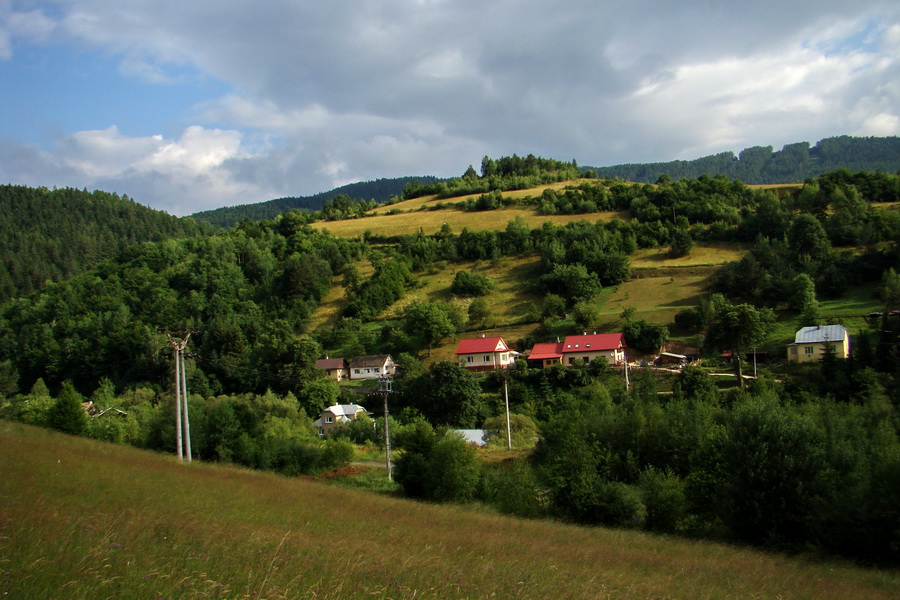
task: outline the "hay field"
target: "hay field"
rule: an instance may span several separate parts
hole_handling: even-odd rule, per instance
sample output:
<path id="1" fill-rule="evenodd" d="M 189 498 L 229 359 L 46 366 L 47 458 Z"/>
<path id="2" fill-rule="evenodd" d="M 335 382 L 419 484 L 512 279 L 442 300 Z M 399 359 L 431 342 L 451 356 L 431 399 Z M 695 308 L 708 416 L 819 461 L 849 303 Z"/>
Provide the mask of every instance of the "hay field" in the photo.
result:
<path id="1" fill-rule="evenodd" d="M 451 209 L 393 214 L 384 214 L 358 219 L 312 223 L 313 227 L 331 232 L 334 236 L 349 238 L 361 236 L 367 231 L 377 235 L 388 236 L 414 234 L 420 231 L 427 235 L 437 233 L 444 223 L 448 224 L 454 233 L 459 233 L 465 228 L 472 230 L 504 230 L 509 222 L 518 217 L 523 218 L 529 227 L 536 228 L 548 221 L 558 225 L 576 221 L 608 221 L 616 218 L 625 219 L 629 218 L 627 211 L 594 213 L 575 215 L 540 215 L 530 208 L 509 208 L 497 210 L 478 212 L 467 212 Z"/>

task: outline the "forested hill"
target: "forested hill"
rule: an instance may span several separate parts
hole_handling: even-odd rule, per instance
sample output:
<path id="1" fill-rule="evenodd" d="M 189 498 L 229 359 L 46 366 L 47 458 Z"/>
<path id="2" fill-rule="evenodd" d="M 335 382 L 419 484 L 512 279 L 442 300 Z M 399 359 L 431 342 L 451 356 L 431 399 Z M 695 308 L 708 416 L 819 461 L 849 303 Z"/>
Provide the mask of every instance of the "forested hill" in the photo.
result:
<path id="1" fill-rule="evenodd" d="M 407 184 L 416 181 L 430 184 L 436 180 L 433 176 L 410 176 L 398 178 L 384 178 L 371 181 L 353 183 L 310 196 L 300 197 L 286 197 L 254 204 L 239 205 L 194 213 L 191 217 L 199 221 L 222 227 L 230 227 L 245 218 L 255 221 L 268 220 L 293 209 L 304 209 L 312 211 L 322 209 L 326 201 L 331 200 L 340 195 L 345 195 L 355 200 L 374 200 L 378 203 L 384 203 L 393 196 L 400 196 Z"/>
<path id="2" fill-rule="evenodd" d="M 808 141 L 786 145 L 779 151 L 773 151 L 773 146 L 745 148 L 737 156 L 732 152 L 725 152 L 692 160 L 641 164 L 626 164 L 592 169 L 601 177 L 620 178 L 627 181 L 646 183 L 655 183 L 663 173 L 673 179 L 696 178 L 704 174 L 712 176 L 721 174 L 731 179 L 737 179 L 746 184 L 769 184 L 802 182 L 809 178 L 839 169 L 876 172 L 895 173 L 900 172 L 900 137 L 863 137 L 840 136 L 821 140 L 811 147 Z"/>
<path id="3" fill-rule="evenodd" d="M 209 226 L 173 216 L 141 205 L 126 197 L 100 191 L 90 192 L 68 188 L 52 190 L 11 185 L 0 186 L 0 237 L 3 241 L 0 251 L 0 301 L 39 289 L 48 281 L 59 281 L 81 272 L 114 255 L 127 245 L 140 242 L 192 236 L 213 230 Z"/>

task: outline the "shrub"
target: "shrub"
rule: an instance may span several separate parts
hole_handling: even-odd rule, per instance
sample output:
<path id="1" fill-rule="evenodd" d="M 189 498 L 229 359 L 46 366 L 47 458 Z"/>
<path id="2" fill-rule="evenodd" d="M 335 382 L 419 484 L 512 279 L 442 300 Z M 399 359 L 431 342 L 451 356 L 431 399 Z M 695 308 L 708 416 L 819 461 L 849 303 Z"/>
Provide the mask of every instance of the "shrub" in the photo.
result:
<path id="1" fill-rule="evenodd" d="M 458 271 L 450 288 L 451 293 L 460 296 L 483 296 L 489 293 L 493 287 L 492 283 L 484 276 L 466 271 Z"/>

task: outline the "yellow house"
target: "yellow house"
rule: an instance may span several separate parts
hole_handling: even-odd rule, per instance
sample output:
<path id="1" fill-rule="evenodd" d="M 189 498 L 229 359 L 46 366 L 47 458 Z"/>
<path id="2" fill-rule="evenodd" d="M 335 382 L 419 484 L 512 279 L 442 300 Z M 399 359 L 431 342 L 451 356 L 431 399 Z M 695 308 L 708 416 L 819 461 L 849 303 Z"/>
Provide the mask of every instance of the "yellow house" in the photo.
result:
<path id="1" fill-rule="evenodd" d="M 850 351 L 850 344 L 849 335 L 846 328 L 840 325 L 829 325 L 825 326 L 813 326 L 805 327 L 796 332 L 794 343 L 788 346 L 788 360 L 792 362 L 803 363 L 820 361 L 824 355 L 827 346 L 834 346 L 836 358 L 848 358 Z"/>

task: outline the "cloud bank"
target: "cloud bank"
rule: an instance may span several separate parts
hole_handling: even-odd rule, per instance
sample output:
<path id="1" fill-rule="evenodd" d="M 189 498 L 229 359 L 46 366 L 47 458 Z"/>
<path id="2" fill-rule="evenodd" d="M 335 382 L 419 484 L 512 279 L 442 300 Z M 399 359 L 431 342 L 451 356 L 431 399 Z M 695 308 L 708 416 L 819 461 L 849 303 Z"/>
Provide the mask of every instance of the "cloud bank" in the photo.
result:
<path id="1" fill-rule="evenodd" d="M 597 3 L 582 0 L 556 6 L 534 0 L 502 0 L 495 2 L 426 0 L 308 3 L 277 0 L 263 4 L 232 0 L 122 3 L 105 0 L 42 2 L 0 0 L 0 67 L 23 80 L 11 89 L 41 90 L 25 77 L 64 57 L 100 87 L 61 108 L 21 102 L 0 130 L 0 182 L 85 187 L 125 193 L 142 203 L 180 215 L 226 205 L 258 202 L 285 195 L 308 195 L 354 181 L 415 174 L 458 175 L 485 155 L 534 154 L 598 166 L 689 158 L 756 145 L 776 145 L 842 135 L 900 135 L 900 4 L 880 1 L 731 3 L 642 1 Z"/>

